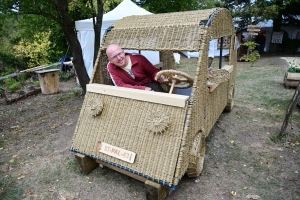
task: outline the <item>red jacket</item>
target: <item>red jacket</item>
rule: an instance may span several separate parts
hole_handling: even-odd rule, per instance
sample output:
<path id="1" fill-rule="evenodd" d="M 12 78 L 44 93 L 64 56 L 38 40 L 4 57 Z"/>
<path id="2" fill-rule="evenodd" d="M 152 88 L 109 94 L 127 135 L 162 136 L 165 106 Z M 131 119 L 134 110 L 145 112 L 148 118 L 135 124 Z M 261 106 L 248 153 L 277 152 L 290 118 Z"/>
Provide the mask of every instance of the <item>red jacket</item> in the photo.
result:
<path id="1" fill-rule="evenodd" d="M 143 56 L 139 54 L 134 55 L 125 53 L 127 54 L 125 55 L 129 55 L 132 63 L 132 67 L 131 69 L 135 77 L 135 79 L 130 76 L 126 71 L 117 66 L 112 63 L 108 63 L 108 64 L 107 68 L 113 81 L 116 86 L 145 90 L 146 86 L 141 85 L 149 83 L 153 81 L 156 75 L 158 71 L 160 70 L 155 67 Z"/>

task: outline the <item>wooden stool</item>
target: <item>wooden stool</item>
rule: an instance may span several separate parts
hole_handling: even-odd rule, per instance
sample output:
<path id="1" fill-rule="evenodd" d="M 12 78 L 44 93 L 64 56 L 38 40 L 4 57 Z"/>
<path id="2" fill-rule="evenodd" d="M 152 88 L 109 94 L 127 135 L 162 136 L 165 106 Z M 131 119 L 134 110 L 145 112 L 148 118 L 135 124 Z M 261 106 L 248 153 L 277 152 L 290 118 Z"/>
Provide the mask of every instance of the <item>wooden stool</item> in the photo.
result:
<path id="1" fill-rule="evenodd" d="M 59 70 L 61 69 L 50 69 L 48 70 L 34 71 L 39 74 L 38 75 L 40 83 L 42 93 L 45 94 L 55 94 L 59 92 Z"/>

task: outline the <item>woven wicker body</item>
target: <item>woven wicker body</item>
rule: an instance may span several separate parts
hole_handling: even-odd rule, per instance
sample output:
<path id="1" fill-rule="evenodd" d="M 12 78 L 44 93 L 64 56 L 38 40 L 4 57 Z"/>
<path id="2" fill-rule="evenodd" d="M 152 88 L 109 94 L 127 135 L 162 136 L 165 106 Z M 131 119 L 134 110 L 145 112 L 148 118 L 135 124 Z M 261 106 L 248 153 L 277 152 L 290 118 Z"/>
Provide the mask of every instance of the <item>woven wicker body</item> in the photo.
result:
<path id="1" fill-rule="evenodd" d="M 71 145 L 71 150 L 97 159 L 151 180 L 169 188 L 175 188 L 186 171 L 189 176 L 198 176 L 202 170 L 203 160 L 205 152 L 205 138 L 208 134 L 225 108 L 231 109 L 234 96 L 236 65 L 235 32 L 229 10 L 216 8 L 207 10 L 125 17 L 114 24 L 112 30 L 105 35 L 94 69 L 93 76 L 89 85 Z M 107 71 L 107 59 L 105 51 L 109 44 L 119 44 L 123 49 L 160 51 L 160 60 L 163 64 L 162 69 L 174 69 L 175 64 L 172 52 L 189 51 L 200 53 L 193 78 L 192 94 L 184 99 L 182 95 L 174 94 L 165 94 L 138 90 L 111 86 L 111 80 Z M 220 78 L 216 72 L 211 76 L 211 88 L 208 87 L 208 48 L 210 40 L 221 37 L 228 38 L 227 42 L 230 49 L 229 66 L 225 66 L 219 73 Z M 136 156 L 133 163 L 126 161 L 99 151 L 99 143 L 103 142 L 119 148 L 134 152 Z"/>

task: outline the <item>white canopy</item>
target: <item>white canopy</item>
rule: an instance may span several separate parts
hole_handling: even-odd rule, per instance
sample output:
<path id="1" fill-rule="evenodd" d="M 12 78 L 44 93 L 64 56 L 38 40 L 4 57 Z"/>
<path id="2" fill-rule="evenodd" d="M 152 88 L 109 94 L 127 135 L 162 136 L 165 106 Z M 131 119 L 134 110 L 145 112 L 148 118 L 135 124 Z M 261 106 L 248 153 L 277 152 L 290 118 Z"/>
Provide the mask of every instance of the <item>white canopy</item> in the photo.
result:
<path id="1" fill-rule="evenodd" d="M 87 72 L 90 78 L 92 75 L 93 69 L 94 47 L 94 39 L 93 20 L 91 17 L 90 19 L 80 20 L 75 22 L 75 25 L 77 32 L 78 39 L 81 45 L 84 62 Z M 130 0 L 123 0 L 116 8 L 109 12 L 103 15 L 103 18 L 101 32 L 101 40 L 102 42 L 102 37 L 106 29 L 108 28 L 114 23 L 120 19 L 127 16 L 138 15 L 146 15 L 153 14 L 138 6 Z M 151 62 L 154 64 L 159 62 L 159 53 L 151 51 L 142 51 L 141 54 L 145 55 L 149 60 Z"/>
<path id="2" fill-rule="evenodd" d="M 266 37 L 265 51 L 268 52 L 270 49 L 272 41 L 273 29 L 273 20 L 267 20 L 269 21 L 260 22 L 256 25 L 261 26 L 261 31 L 265 31 Z M 287 31 L 286 32 L 291 39 L 295 39 L 297 38 L 297 34 L 300 34 L 300 30 L 299 27 L 295 26 L 291 26 L 283 25 L 281 26 L 281 30 Z"/>

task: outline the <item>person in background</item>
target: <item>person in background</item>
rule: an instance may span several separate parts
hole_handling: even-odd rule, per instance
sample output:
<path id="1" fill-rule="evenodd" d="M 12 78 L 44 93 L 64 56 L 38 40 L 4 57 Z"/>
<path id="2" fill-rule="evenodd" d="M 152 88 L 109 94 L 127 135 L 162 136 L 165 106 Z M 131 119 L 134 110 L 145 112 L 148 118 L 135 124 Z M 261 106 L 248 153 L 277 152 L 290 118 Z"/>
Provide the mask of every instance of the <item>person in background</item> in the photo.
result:
<path id="1" fill-rule="evenodd" d="M 263 34 L 262 32 L 259 32 L 255 39 L 255 43 L 256 43 L 258 44 L 257 49 L 260 55 L 261 54 L 265 51 L 264 50 L 266 40 L 266 38 Z"/>
<path id="2" fill-rule="evenodd" d="M 156 80 L 156 74 L 160 71 L 150 63 L 147 58 L 142 55 L 138 54 L 132 55 L 134 54 L 125 53 L 123 49 L 119 46 L 115 44 L 112 44 L 107 47 L 106 52 L 109 62 L 107 66 L 108 71 L 112 79 L 113 83 L 117 86 L 137 89 L 144 90 L 161 92 L 165 92 L 163 88 L 162 88 L 160 84 L 164 79 L 163 75 L 159 80 Z"/>

